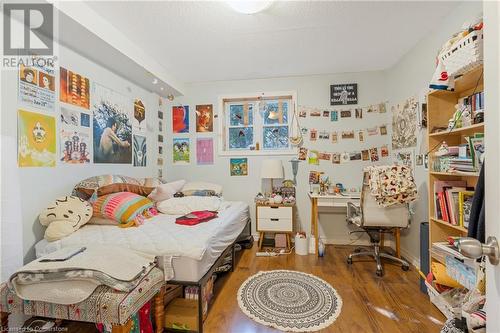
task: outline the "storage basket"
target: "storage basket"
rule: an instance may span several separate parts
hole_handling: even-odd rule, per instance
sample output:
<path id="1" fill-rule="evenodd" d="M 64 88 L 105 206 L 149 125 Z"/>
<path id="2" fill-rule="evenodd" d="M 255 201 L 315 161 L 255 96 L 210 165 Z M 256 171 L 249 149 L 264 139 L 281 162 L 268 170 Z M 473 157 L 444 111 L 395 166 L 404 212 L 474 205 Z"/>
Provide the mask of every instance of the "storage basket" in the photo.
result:
<path id="1" fill-rule="evenodd" d="M 431 302 L 445 315 L 447 319 L 457 318 L 462 310 L 459 308 L 453 308 L 451 304 L 449 304 L 446 300 L 432 285 L 425 281 L 427 287 L 427 291 Z"/>
<path id="2" fill-rule="evenodd" d="M 483 63 L 483 29 L 479 30 L 475 30 L 453 44 L 447 51 L 443 52 L 438 56 L 444 65 L 449 76 L 452 77 L 460 75 Z"/>

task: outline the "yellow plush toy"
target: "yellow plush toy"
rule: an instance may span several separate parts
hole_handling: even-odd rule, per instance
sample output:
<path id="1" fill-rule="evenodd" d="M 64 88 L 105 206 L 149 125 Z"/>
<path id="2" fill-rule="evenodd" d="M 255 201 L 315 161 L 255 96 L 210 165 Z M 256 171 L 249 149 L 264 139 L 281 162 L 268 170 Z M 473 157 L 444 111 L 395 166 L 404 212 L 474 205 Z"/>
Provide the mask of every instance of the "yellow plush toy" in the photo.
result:
<path id="1" fill-rule="evenodd" d="M 58 198 L 38 216 L 41 224 L 47 227 L 44 238 L 50 241 L 54 241 L 65 237 L 77 230 L 89 221 L 92 216 L 93 210 L 92 205 L 88 202 L 75 196 L 66 196 Z"/>

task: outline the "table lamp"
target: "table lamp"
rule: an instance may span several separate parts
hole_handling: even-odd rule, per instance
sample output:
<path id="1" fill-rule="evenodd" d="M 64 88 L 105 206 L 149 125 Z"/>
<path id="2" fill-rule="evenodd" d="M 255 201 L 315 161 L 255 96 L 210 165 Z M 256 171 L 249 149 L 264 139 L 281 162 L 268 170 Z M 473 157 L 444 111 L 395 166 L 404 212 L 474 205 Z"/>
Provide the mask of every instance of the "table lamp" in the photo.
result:
<path id="1" fill-rule="evenodd" d="M 280 179 L 284 178 L 284 175 L 282 161 L 277 159 L 268 159 L 263 161 L 261 169 L 261 178 L 264 179 L 271 179 L 271 192 L 272 194 L 274 188 L 273 179 Z"/>

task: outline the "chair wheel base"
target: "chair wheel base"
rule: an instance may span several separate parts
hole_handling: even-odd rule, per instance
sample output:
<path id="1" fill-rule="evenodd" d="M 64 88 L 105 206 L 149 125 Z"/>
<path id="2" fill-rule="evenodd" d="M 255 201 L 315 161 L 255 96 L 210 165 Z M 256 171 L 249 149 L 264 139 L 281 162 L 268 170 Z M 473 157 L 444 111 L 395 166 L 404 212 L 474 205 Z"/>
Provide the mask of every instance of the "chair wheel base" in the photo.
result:
<path id="1" fill-rule="evenodd" d="M 376 275 L 380 277 L 384 276 L 383 275 L 383 271 L 381 270 L 376 270 Z"/>
<path id="2" fill-rule="evenodd" d="M 352 258 L 347 258 L 347 264 L 350 265 L 352 264 Z"/>
<path id="3" fill-rule="evenodd" d="M 410 265 L 402 265 L 401 267 L 403 271 L 408 271 L 410 267 L 408 266 Z"/>

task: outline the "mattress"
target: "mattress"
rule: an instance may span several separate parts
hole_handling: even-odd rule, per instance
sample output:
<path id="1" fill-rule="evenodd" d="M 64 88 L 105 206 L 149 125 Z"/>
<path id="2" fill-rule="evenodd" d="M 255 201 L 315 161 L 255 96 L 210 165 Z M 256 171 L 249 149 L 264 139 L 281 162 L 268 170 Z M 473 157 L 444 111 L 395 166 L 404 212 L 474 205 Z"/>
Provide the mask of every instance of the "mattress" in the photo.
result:
<path id="1" fill-rule="evenodd" d="M 88 246 L 92 244 L 103 244 L 120 246 L 147 253 L 160 257 L 159 264 L 165 271 L 167 280 L 196 282 L 204 275 L 226 248 L 234 242 L 241 233 L 250 217 L 248 204 L 241 202 L 228 202 L 227 208 L 219 212 L 218 218 L 193 226 L 187 226 L 175 224 L 176 215 L 170 215 L 160 214 L 146 221 L 144 225 L 136 228 L 120 228 L 116 226 L 100 225 L 85 225 L 74 233 L 62 239 L 50 243 L 44 239 L 38 242 L 35 246 L 37 258 L 53 252 L 59 249 L 72 246 Z"/>

